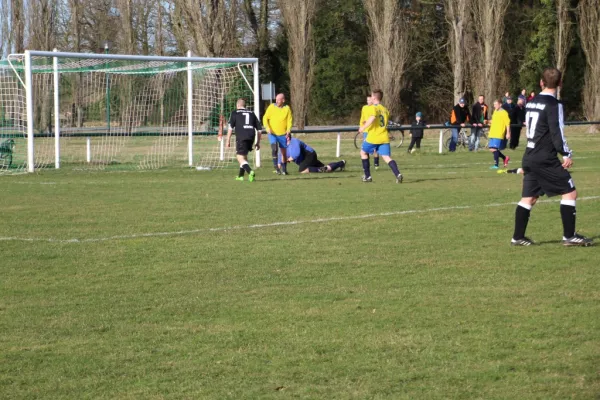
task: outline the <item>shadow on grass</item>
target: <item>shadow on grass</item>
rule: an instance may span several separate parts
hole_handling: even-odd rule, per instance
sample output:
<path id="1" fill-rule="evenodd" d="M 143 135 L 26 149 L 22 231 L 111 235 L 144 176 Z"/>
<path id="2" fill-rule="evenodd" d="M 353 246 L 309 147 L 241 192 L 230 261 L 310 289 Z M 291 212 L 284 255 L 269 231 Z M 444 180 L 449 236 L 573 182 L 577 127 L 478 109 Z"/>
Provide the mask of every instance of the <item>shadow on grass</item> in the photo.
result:
<path id="1" fill-rule="evenodd" d="M 554 244 L 562 244 L 562 239 L 560 240 L 552 240 L 536 242 L 537 245 Z M 600 235 L 598 235 L 589 237 L 591 239 L 595 241 L 599 239 L 600 239 Z M 582 246 L 570 246 L 571 247 L 584 247 Z M 592 246 L 595 246 L 598 244 L 594 243 Z M 587 246 L 587 247 L 591 247 L 591 246 Z M 568 246 L 566 246 L 566 247 L 570 247 Z"/>
<path id="2" fill-rule="evenodd" d="M 298 175 L 290 177 L 289 175 L 285 177 L 277 176 L 270 178 L 263 179 L 258 176 L 256 182 L 280 182 L 300 180 L 311 180 L 334 179 L 339 179 L 360 178 L 360 176 L 354 175 L 342 175 L 332 176 L 328 174 L 314 174 L 310 174 Z"/>

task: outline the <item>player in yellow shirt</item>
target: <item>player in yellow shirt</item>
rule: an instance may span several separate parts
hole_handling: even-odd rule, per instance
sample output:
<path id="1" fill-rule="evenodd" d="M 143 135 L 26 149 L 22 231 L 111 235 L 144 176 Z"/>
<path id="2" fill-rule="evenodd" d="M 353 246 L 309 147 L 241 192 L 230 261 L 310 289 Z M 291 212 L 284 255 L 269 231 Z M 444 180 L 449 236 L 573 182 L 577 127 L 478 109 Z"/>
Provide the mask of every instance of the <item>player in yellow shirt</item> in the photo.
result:
<path id="1" fill-rule="evenodd" d="M 291 131 L 293 119 L 292 112 L 289 106 L 285 105 L 285 94 L 279 93 L 276 97 L 276 102 L 268 107 L 263 117 L 263 125 L 268 134 L 270 144 L 271 144 L 273 164 L 277 173 L 287 175 L 287 156 L 286 152 L 291 136 Z M 281 169 L 278 165 L 278 146 L 281 151 L 282 159 Z"/>
<path id="2" fill-rule="evenodd" d="M 504 168 L 506 168 L 509 162 L 510 158 L 502 153 L 501 150 L 505 149 L 507 141 L 510 137 L 510 118 L 508 112 L 502 108 L 502 103 L 500 100 L 496 99 L 493 104 L 495 110 L 492 117 L 489 133 L 489 150 L 493 153 L 494 159 L 494 164 L 490 169 L 498 169 L 499 158 L 503 159 Z"/>
<path id="3" fill-rule="evenodd" d="M 396 163 L 391 157 L 391 151 L 389 134 L 387 128 L 389 117 L 389 112 L 380 102 L 383 96 L 383 92 L 379 89 L 372 91 L 371 97 L 373 104 L 367 107 L 365 111 L 366 122 L 359 127 L 359 133 L 367 132 L 367 136 L 363 142 L 360 152 L 364 171 L 363 182 L 372 182 L 370 171 L 369 154 L 377 152 L 390 167 L 396 178 L 396 183 L 402 183 L 403 176 L 400 172 Z"/>
<path id="4" fill-rule="evenodd" d="M 368 107 L 372 105 L 372 100 L 370 95 L 368 95 L 366 100 L 367 104 L 362 108 L 361 112 L 361 116 L 359 124 L 359 127 L 363 125 L 366 121 L 367 119 L 366 114 L 368 110 Z M 378 169 L 379 165 L 379 155 L 375 150 L 373 154 L 374 162 L 374 166 L 376 170 Z M 367 132 L 363 132 L 363 141 L 365 140 L 367 136 Z"/>

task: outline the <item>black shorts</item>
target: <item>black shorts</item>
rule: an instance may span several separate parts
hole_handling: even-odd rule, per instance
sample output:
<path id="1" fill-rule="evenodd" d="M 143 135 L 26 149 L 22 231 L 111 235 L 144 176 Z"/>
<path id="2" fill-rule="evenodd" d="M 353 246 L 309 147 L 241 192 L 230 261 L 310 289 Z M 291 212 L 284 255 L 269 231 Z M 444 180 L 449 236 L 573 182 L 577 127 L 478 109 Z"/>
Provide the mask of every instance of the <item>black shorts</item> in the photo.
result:
<path id="1" fill-rule="evenodd" d="M 254 144 L 254 140 L 252 139 L 245 139 L 241 140 L 236 140 L 236 154 L 241 155 L 246 155 L 250 152 L 252 151 Z"/>
<path id="2" fill-rule="evenodd" d="M 305 170 L 310 167 L 324 167 L 324 164 L 320 161 L 318 160 L 316 151 L 314 152 L 306 152 L 304 160 L 299 164 L 299 172 L 301 172 Z"/>
<path id="3" fill-rule="evenodd" d="M 555 163 L 530 166 L 523 165 L 524 175 L 523 182 L 522 197 L 537 197 L 545 194 L 549 197 L 566 194 L 575 190 L 575 184 L 569 172 L 562 167 L 561 163 L 557 159 Z"/>

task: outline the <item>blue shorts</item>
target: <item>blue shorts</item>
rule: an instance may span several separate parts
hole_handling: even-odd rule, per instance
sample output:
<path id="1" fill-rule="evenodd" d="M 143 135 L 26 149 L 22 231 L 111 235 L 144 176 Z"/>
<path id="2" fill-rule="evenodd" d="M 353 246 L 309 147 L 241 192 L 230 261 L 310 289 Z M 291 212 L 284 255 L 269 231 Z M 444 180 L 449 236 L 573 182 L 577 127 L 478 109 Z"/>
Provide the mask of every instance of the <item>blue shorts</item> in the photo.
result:
<path id="1" fill-rule="evenodd" d="M 488 147 L 490 148 L 494 148 L 499 150 L 503 150 L 506 148 L 507 140 L 500 139 L 494 138 L 490 138 L 492 139 L 489 139 Z"/>
<path id="2" fill-rule="evenodd" d="M 389 143 L 379 144 L 372 144 L 364 140 L 361 149 L 368 154 L 372 154 L 376 150 L 378 154 L 382 156 L 391 156 L 391 148 Z"/>
<path id="3" fill-rule="evenodd" d="M 288 147 L 286 138 L 286 134 L 278 136 L 273 134 L 268 134 L 269 140 L 270 145 L 278 143 L 279 147 L 280 148 L 284 148 L 284 149 Z"/>

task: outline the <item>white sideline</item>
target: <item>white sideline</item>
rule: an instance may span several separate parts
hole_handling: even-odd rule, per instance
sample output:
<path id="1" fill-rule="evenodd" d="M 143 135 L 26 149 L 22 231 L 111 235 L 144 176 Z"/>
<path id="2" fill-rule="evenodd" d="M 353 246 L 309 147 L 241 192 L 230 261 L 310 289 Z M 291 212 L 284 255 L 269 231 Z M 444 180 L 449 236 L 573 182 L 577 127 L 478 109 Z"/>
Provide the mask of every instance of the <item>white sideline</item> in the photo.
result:
<path id="1" fill-rule="evenodd" d="M 285 221 L 261 224 L 244 225 L 225 227 L 207 228 L 167 232 L 154 232 L 96 238 L 81 239 L 75 238 L 70 239 L 38 238 L 0 237 L 0 241 L 46 242 L 57 243 L 88 243 L 130 239 L 186 235 L 202 233 L 219 232 L 233 230 L 252 229 L 296 225 L 314 223 L 323 223 L 339 221 L 374 218 L 378 217 L 425 213 L 441 211 L 460 210 L 487 207 L 498 207 L 516 205 L 516 202 L 508 203 L 493 203 L 485 205 L 475 205 L 439 207 L 420 210 L 409 210 L 348 216 L 322 218 L 307 220 L 289 221 Z M 600 199 L 600 196 L 579 197 L 578 201 L 593 200 Z M 559 198 L 555 200 L 541 200 L 537 203 L 547 203 L 558 202 Z"/>

